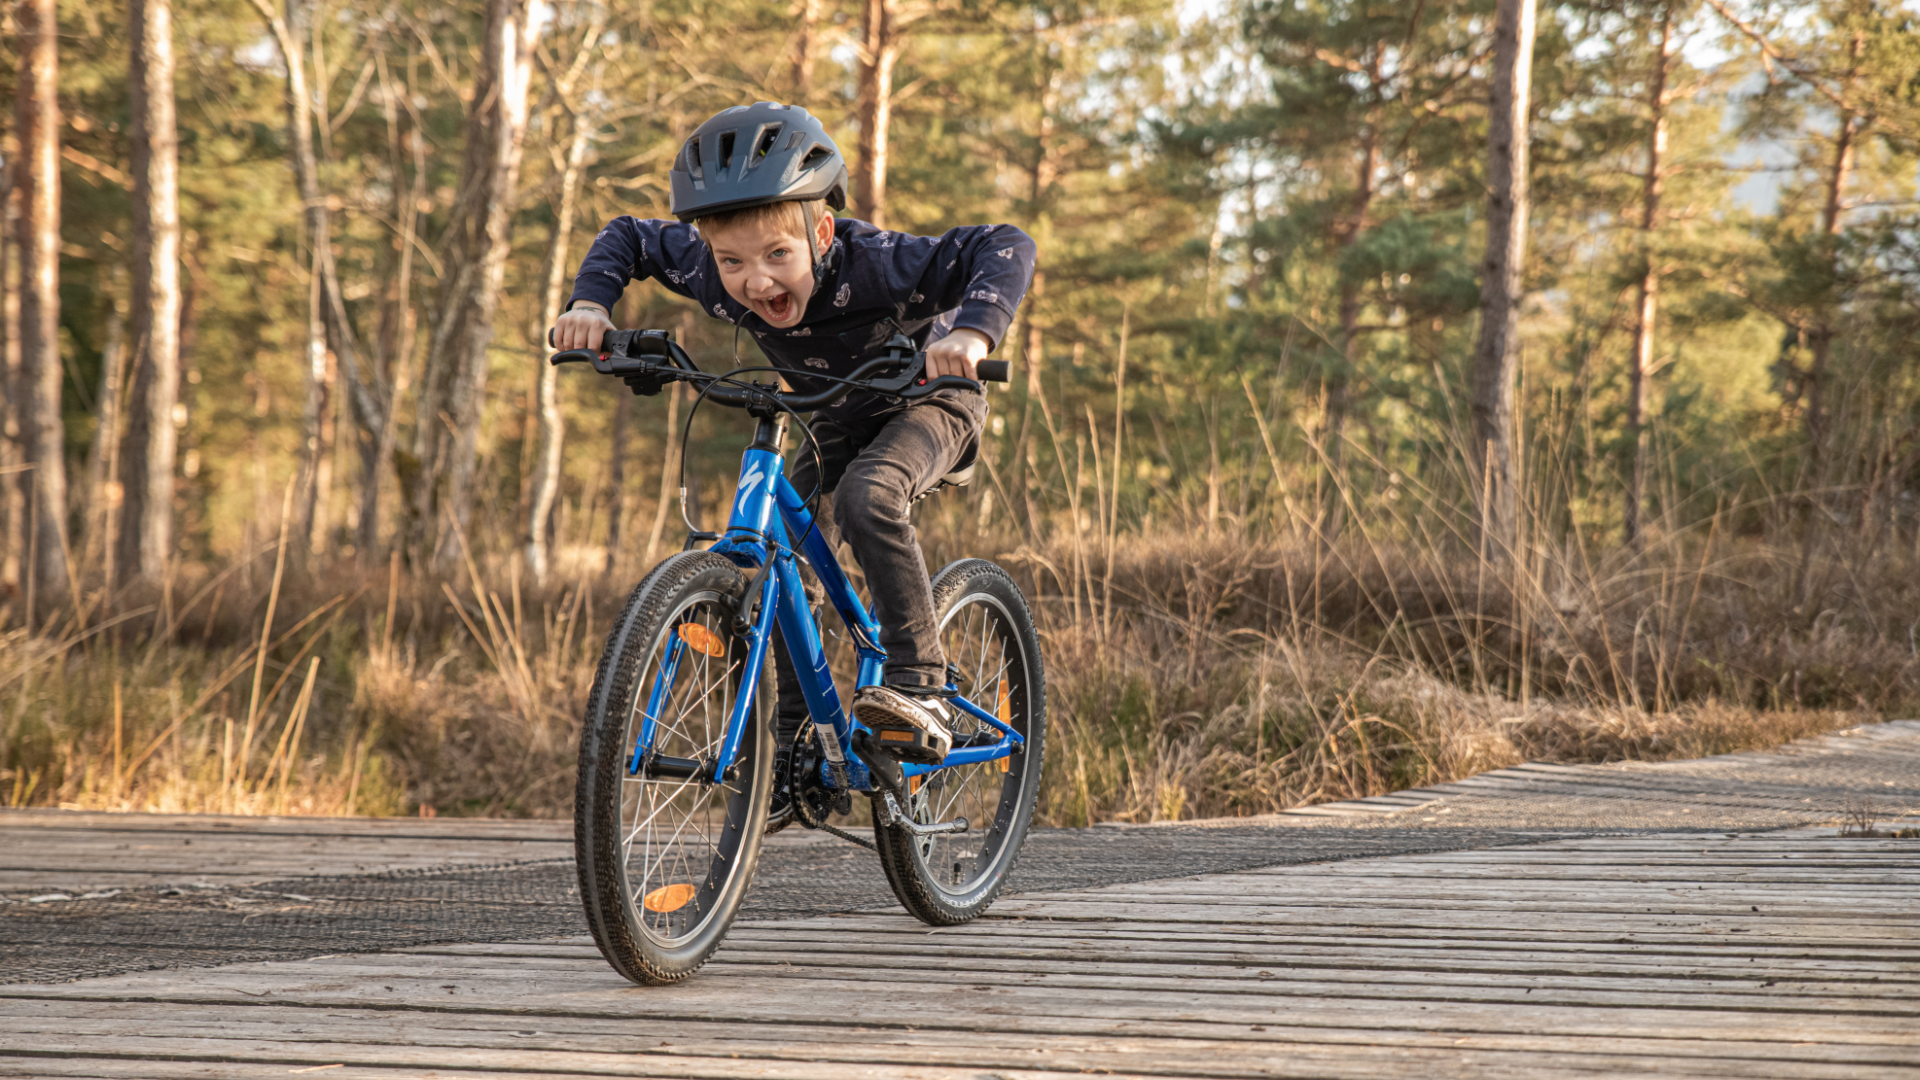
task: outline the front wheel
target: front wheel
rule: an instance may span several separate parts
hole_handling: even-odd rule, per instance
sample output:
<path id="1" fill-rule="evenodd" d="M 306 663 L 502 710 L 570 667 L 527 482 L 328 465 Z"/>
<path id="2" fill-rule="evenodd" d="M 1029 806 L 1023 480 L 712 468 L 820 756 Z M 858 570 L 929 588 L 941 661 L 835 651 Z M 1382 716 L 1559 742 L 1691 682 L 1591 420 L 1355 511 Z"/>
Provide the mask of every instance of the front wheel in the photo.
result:
<path id="1" fill-rule="evenodd" d="M 960 560 L 943 569 L 933 581 L 934 606 L 946 659 L 961 672 L 956 686 L 967 699 L 994 714 L 1025 738 L 1021 748 L 1009 758 L 939 770 L 925 776 L 912 793 L 907 811 L 919 823 L 930 824 L 964 816 L 970 825 L 966 833 L 917 837 L 900 828 L 876 825 L 875 835 L 883 867 L 897 898 L 909 912 L 932 926 L 966 923 L 984 912 L 1006 883 L 1030 824 L 1041 778 L 1045 730 L 1045 681 L 1037 634 L 1023 594 L 1005 570 L 983 560 Z M 955 748 L 999 742 L 1000 732 L 957 709 L 952 741 Z M 875 821 L 886 818 L 876 805 Z"/>
<path id="2" fill-rule="evenodd" d="M 603 651 L 581 736 L 575 815 L 577 865 L 588 925 L 602 954 L 621 975 L 641 984 L 673 983 L 693 974 L 719 946 L 750 885 L 769 808 L 774 747 L 770 720 L 771 688 L 762 672 L 749 670 L 749 642 L 732 628 L 747 579 L 733 563 L 709 552 L 685 552 L 660 563 L 634 590 Z M 751 691 L 754 699 L 731 771 L 712 776 L 738 697 Z"/>

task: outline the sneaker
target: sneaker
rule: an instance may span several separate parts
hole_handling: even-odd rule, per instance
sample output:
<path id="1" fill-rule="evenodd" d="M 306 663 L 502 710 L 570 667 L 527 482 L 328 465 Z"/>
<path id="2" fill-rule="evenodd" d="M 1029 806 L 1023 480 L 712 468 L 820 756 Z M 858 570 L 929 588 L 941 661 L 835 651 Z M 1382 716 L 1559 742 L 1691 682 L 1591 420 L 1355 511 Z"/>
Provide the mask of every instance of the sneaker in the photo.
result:
<path id="1" fill-rule="evenodd" d="M 854 697 L 853 712 L 855 718 L 873 730 L 877 747 L 902 761 L 930 765 L 939 765 L 950 751 L 952 740 L 948 724 L 952 718 L 951 708 L 940 697 L 911 694 L 887 685 L 860 688 Z"/>

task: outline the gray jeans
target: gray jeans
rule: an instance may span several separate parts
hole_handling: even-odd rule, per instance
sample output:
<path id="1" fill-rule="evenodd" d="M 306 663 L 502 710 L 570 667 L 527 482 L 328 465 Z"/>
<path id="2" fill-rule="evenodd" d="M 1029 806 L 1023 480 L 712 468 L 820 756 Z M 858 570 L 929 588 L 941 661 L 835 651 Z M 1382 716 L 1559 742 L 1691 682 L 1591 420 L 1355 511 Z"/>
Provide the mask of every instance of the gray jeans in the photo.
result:
<path id="1" fill-rule="evenodd" d="M 913 687 L 945 686 L 945 660 L 935 622 L 929 573 L 908 513 L 912 500 L 933 488 L 944 475 L 974 460 L 988 407 L 982 394 L 947 390 L 912 406 L 871 417 L 815 417 L 811 426 L 818 441 L 819 458 L 807 444 L 789 456 L 791 484 L 805 498 L 819 481 L 823 496 L 816 501 L 816 524 L 834 548 L 844 540 L 865 576 L 872 612 L 880 625 L 880 645 L 888 654 L 884 679 L 890 685 Z M 795 670 L 784 644 L 776 634 L 775 655 L 778 696 L 778 733 L 784 744 L 808 715 Z"/>

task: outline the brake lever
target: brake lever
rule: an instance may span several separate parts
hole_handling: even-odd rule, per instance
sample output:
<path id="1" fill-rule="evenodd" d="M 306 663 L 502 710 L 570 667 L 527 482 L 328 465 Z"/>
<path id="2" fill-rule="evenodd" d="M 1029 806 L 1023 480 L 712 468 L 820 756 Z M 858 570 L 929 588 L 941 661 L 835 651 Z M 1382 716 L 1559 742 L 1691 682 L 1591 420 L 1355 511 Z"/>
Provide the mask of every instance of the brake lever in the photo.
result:
<path id="1" fill-rule="evenodd" d="M 984 394 L 984 389 L 980 382 L 960 376 L 947 375 L 928 380 L 923 378 L 914 380 L 914 384 L 899 392 L 897 396 L 903 400 L 916 400 L 946 389 L 965 390 Z"/>

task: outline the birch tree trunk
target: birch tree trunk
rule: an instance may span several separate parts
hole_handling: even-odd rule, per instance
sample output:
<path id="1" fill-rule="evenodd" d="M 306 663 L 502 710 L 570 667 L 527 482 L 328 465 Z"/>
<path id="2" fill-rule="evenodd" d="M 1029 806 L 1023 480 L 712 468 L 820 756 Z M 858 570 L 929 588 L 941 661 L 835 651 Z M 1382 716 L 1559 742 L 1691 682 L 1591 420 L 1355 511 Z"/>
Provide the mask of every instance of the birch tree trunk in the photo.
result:
<path id="1" fill-rule="evenodd" d="M 528 112 L 532 22 L 526 0 L 489 0 L 484 65 L 468 112 L 460 198 L 450 230 L 447 275 L 429 344 L 428 377 L 421 396 L 422 457 L 416 528 L 421 550 L 442 571 L 452 568 L 460 547 L 456 536 L 468 526 L 473 502 L 478 429 L 488 376 L 488 353 L 510 239 L 509 231 Z"/>
<path id="2" fill-rule="evenodd" d="M 132 395 L 121 477 L 124 493 L 117 564 L 121 574 L 158 582 L 164 575 L 171 551 L 177 438 L 174 414 L 179 397 L 179 333 L 181 302 L 177 140 L 170 0 L 130 0 L 129 11 L 133 38 L 130 58 L 132 201 L 132 269 L 130 315 Z"/>
<path id="3" fill-rule="evenodd" d="M 0 524 L 0 585 L 22 583 L 26 545 L 25 503 L 27 475 L 17 469 L 23 460 L 22 405 L 25 395 L 21 368 L 18 245 L 19 202 L 14 178 L 17 155 L 10 140 L 0 150 L 0 471 Z M 4 29 L 9 38 L 14 30 L 9 12 Z"/>
<path id="4" fill-rule="evenodd" d="M 526 548 L 527 567 L 537 583 L 544 584 L 549 572 L 548 534 L 553 505 L 559 483 L 564 427 L 558 399 L 558 368 L 542 362 L 539 375 L 536 407 L 538 447 L 535 457 Z M 541 310 L 541 328 L 552 326 L 558 317 L 563 290 L 569 278 L 567 249 L 584 162 L 593 131 L 585 116 L 574 117 L 574 131 L 561 176 L 560 193 L 546 258 L 545 293 Z"/>
<path id="5" fill-rule="evenodd" d="M 397 227 L 397 247 L 386 284 L 372 362 L 374 381 L 385 385 L 385 410 L 378 434 L 363 445 L 360 527 L 357 548 L 361 565 L 372 566 L 380 563 L 380 491 L 391 476 L 398 435 L 398 405 L 407 387 L 416 337 L 417 315 L 411 288 L 420 203 L 425 198 L 427 170 L 425 139 L 416 128 L 402 128 L 400 95 L 411 90 L 391 77 L 383 56 L 375 57 L 381 81 L 381 102 L 387 131 L 389 167 L 395 180 L 392 191 L 392 215 Z M 410 175 L 409 183 L 402 187 L 397 178 Z"/>
<path id="6" fill-rule="evenodd" d="M 667 416 L 663 431 L 664 450 L 662 457 L 660 482 L 654 515 L 642 556 L 641 571 L 650 570 L 654 564 L 654 557 L 663 536 L 668 513 L 676 492 L 676 482 L 680 466 L 680 409 L 681 393 L 680 384 L 676 382 L 668 385 L 664 392 L 667 399 Z M 683 322 L 682 340 L 687 339 L 683 328 L 690 324 L 690 319 Z"/>
<path id="7" fill-rule="evenodd" d="M 857 115 L 859 130 L 857 142 L 858 172 L 854 180 L 854 216 L 884 229 L 885 225 L 886 179 L 893 72 L 900 52 L 894 0 L 864 0 L 862 37 L 858 51 L 858 90 Z"/>
<path id="8" fill-rule="evenodd" d="M 324 428 L 333 387 L 326 354 L 330 347 L 347 384 L 348 402 L 360 427 L 376 440 L 383 430 L 390 397 L 375 371 L 370 380 L 360 367 L 354 335 L 345 308 L 332 251 L 329 206 L 321 191 L 313 135 L 313 103 L 306 77 L 306 51 L 298 32 L 312 32 L 303 0 L 287 0 L 284 17 L 265 0 L 251 0 L 275 41 L 287 73 L 287 105 L 291 164 L 303 206 L 303 222 L 310 247 L 309 317 L 305 357 L 306 392 L 302 418 L 302 466 L 294 534 L 311 538 L 323 458 L 328 451 Z"/>
<path id="9" fill-rule="evenodd" d="M 123 432 L 122 408 L 127 371 L 127 310 L 124 295 L 128 276 L 123 266 L 115 266 L 112 275 L 111 305 L 101 356 L 101 372 L 95 404 L 96 426 L 86 465 L 81 519 L 83 534 L 79 563 L 83 566 L 101 565 L 105 582 L 117 581 L 116 562 L 119 512 L 123 491 L 119 466 Z"/>
<path id="10" fill-rule="evenodd" d="M 58 339 L 59 314 L 60 200 L 57 25 L 55 0 L 20 0 L 17 13 L 20 70 L 17 78 L 15 131 L 19 147 L 13 173 L 22 198 L 19 224 L 21 377 L 19 391 L 24 464 L 32 467 L 27 482 L 30 492 L 28 595 L 43 602 L 66 596 L 69 590 L 66 470 L 61 400 L 63 374 Z M 31 600 L 26 609 L 31 622 L 34 610 Z"/>
<path id="11" fill-rule="evenodd" d="M 1535 0 L 1498 0 L 1495 21 L 1495 44 L 1489 125 L 1487 241 L 1482 265 L 1481 322 L 1473 367 L 1471 408 L 1476 485 L 1487 502 L 1481 509 L 1481 549 L 1484 557 L 1503 560 L 1514 549 L 1516 516 L 1512 456 L 1514 383 L 1518 359 L 1518 328 L 1529 211 L 1528 170 L 1531 68 L 1536 16 Z"/>
<path id="12" fill-rule="evenodd" d="M 627 513 L 625 467 L 629 452 L 629 434 L 631 426 L 633 394 L 619 392 L 615 397 L 610 434 L 610 450 L 607 478 L 607 500 L 609 515 L 604 552 L 603 572 L 612 573 L 622 546 Z"/>
<path id="13" fill-rule="evenodd" d="M 1655 358 L 1655 322 L 1657 317 L 1660 276 L 1653 249 L 1663 186 L 1663 169 L 1668 135 L 1669 73 L 1676 46 L 1672 31 L 1672 6 L 1663 9 L 1659 26 L 1659 47 L 1649 85 L 1649 126 L 1646 171 L 1642 178 L 1642 200 L 1638 249 L 1642 262 L 1637 289 L 1637 312 L 1631 349 L 1627 429 L 1634 453 L 1623 508 L 1623 541 L 1636 552 L 1644 546 L 1644 501 L 1651 449 L 1650 426 L 1651 387 Z"/>

